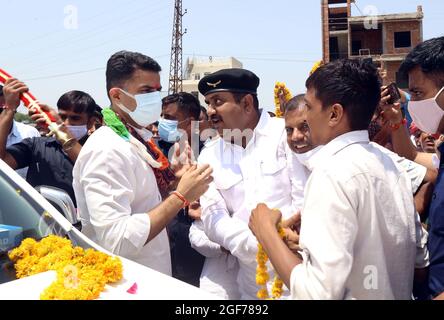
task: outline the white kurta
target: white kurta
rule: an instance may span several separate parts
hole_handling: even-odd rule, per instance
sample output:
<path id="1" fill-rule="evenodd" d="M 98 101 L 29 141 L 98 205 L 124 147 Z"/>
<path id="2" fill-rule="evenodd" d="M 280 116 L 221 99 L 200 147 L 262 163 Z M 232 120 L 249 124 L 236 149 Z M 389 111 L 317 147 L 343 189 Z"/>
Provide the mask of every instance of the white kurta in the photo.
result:
<path id="1" fill-rule="evenodd" d="M 410 299 L 412 290 L 413 278 L 418 241 L 417 236 L 420 226 L 417 222 L 413 201 L 411 180 L 406 170 L 400 167 L 396 161 L 379 148 L 369 143 L 367 131 L 354 131 L 336 138 L 328 144 L 313 157 L 315 165 L 306 187 L 300 238 L 300 245 L 303 251 L 304 262 L 293 269 L 291 276 L 291 291 L 293 299 Z"/>
<path id="2" fill-rule="evenodd" d="M 293 184 L 290 178 L 289 163 L 293 158 L 286 142 L 285 124 L 283 119 L 271 118 L 267 112 L 262 112 L 259 122 L 254 131 L 253 137 L 245 149 L 237 145 L 232 144 L 219 139 L 209 144 L 200 154 L 199 163 L 207 163 L 212 166 L 214 180 L 209 189 L 201 198 L 202 216 L 205 232 L 211 240 L 224 247 L 239 259 L 240 265 L 238 279 L 239 288 L 243 299 L 256 299 L 256 294 L 259 288 L 255 283 L 256 267 L 257 240 L 248 227 L 250 212 L 260 203 L 266 203 L 269 207 L 280 209 L 285 219 L 292 215 L 302 206 L 303 198 L 303 187 L 308 174 L 307 170 L 300 164 L 295 161 L 292 165 L 292 171 L 300 183 Z M 270 276 L 269 289 L 273 278 L 272 268 L 269 264 Z"/>
<path id="3" fill-rule="evenodd" d="M 171 262 L 168 236 L 165 229 L 146 245 L 150 229 L 150 219 L 147 213 L 161 202 L 161 197 L 152 168 L 146 163 L 131 144 L 120 137 L 108 127 L 101 127 L 87 140 L 80 153 L 73 169 L 73 186 L 77 201 L 83 233 L 111 252 L 137 262 L 171 276 Z"/>
<path id="4" fill-rule="evenodd" d="M 194 221 L 190 228 L 189 235 L 191 246 L 202 255 L 206 257 L 200 278 L 200 288 L 210 293 L 217 295 L 223 299 L 234 300 L 240 299 L 240 293 L 237 283 L 237 279 L 239 268 L 238 260 L 230 254 L 223 252 L 220 245 L 209 240 L 204 231 L 203 223 L 200 221 Z"/>

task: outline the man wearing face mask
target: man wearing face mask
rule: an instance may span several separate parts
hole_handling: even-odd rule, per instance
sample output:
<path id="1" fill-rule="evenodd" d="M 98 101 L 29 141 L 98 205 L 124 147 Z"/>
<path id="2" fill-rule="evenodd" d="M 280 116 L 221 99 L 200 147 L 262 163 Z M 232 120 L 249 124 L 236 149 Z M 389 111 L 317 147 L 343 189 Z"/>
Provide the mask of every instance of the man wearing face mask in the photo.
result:
<path id="1" fill-rule="evenodd" d="M 170 154 L 171 148 L 175 142 L 182 140 L 182 142 L 187 141 L 191 147 L 192 139 L 198 143 L 197 155 L 201 147 L 199 143 L 199 134 L 195 130 L 200 128 L 196 125 L 198 123 L 200 114 L 200 105 L 198 100 L 192 94 L 184 92 L 170 95 L 162 99 L 162 116 L 159 120 L 158 128 L 161 141 L 159 143 L 163 150 L 164 154 Z"/>
<path id="2" fill-rule="evenodd" d="M 20 94 L 29 90 L 25 84 L 16 79 L 11 79 L 6 82 L 4 89 L 7 109 L 3 111 L 0 120 L 0 158 L 14 169 L 29 167 L 26 179 L 32 186 L 46 185 L 55 187 L 65 190 L 76 205 L 76 201 L 72 185 L 72 169 L 82 146 L 88 137 L 88 130 L 94 123 L 94 113 L 97 106 L 93 98 L 86 93 L 79 91 L 70 91 L 61 96 L 57 103 L 58 114 L 47 106 L 41 105 L 43 110 L 50 111 L 58 123 L 63 124 L 60 129 L 78 141 L 66 148 L 53 137 L 38 137 L 28 138 L 6 148 L 6 136 L 13 120 L 14 113 L 20 102 Z M 38 114 L 33 114 L 32 119 L 40 123 L 45 120 Z"/>
<path id="3" fill-rule="evenodd" d="M 419 129 L 429 134 L 444 134 L 444 36 L 425 41 L 412 50 L 401 66 L 401 71 L 408 74 L 409 80 L 409 90 L 411 94 L 411 99 L 408 108 L 414 122 Z M 392 132 L 393 144 L 396 152 L 405 157 L 431 168 L 439 168 L 438 176 L 431 202 L 429 213 L 429 220 L 430 228 L 428 246 L 430 252 L 429 287 L 431 297 L 444 298 L 444 203 L 443 156 L 440 160 L 432 155 L 434 154 L 418 152 L 409 139 L 407 131 L 402 125 Z M 384 109 L 384 116 L 395 125 L 404 122 L 398 105 L 386 105 Z M 444 146 L 442 144 L 438 149 L 438 153 L 442 154 Z"/>
<path id="4" fill-rule="evenodd" d="M 200 197 L 207 189 L 210 182 L 212 170 L 208 165 L 204 166 L 190 165 L 170 168 L 169 163 L 151 139 L 152 133 L 145 128 L 159 119 L 161 113 L 160 80 L 160 65 L 151 58 L 136 52 L 120 51 L 111 56 L 107 63 L 106 76 L 108 94 L 112 107 L 102 110 L 104 125 L 93 134 L 82 149 L 73 171 L 74 178 L 73 185 L 78 201 L 83 233 L 111 252 L 135 261 L 171 276 L 171 260 L 167 233 L 165 227 L 177 214 L 183 208 Z M 174 173 L 179 180 L 175 191 L 165 195 L 162 202 L 161 191 L 165 192 L 175 178 Z"/>
<path id="5" fill-rule="evenodd" d="M 162 99 L 162 116 L 159 120 L 158 124 L 158 128 L 160 139 L 159 144 L 162 148 L 164 154 L 169 154 L 171 149 L 176 141 L 181 140 L 181 144 L 192 145 L 192 139 L 198 143 L 199 134 L 194 131 L 197 127 L 196 124 L 199 120 L 199 116 L 201 111 L 198 99 L 191 94 L 184 92 L 170 95 Z M 169 224 L 167 228 L 170 242 L 172 265 L 172 273 L 173 277 L 195 286 L 199 286 L 199 279 L 202 269 L 204 261 L 204 257 L 191 247 L 188 235 L 193 220 L 188 214 L 188 208 L 184 208 L 178 214 Z"/>

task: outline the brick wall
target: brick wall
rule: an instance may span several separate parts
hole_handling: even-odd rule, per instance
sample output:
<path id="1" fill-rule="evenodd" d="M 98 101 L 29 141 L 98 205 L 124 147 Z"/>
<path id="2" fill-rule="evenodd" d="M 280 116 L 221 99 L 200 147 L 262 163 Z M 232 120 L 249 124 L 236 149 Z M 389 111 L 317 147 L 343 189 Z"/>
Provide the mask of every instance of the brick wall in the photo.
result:
<path id="1" fill-rule="evenodd" d="M 322 12 L 322 39 L 323 57 L 323 61 L 328 62 L 329 62 L 329 50 L 330 52 L 329 43 L 329 30 L 328 9 L 328 1 L 326 0 L 322 0 L 322 4 L 321 8 Z"/>
<path id="2" fill-rule="evenodd" d="M 412 49 L 414 47 L 422 41 L 421 26 L 421 21 L 409 21 L 407 22 L 391 22 L 385 23 L 385 47 L 386 51 L 385 54 L 405 54 L 409 53 Z M 403 31 L 411 31 L 411 38 L 412 46 L 409 48 L 394 48 L 394 33 Z"/>
<path id="3" fill-rule="evenodd" d="M 361 49 L 369 49 L 372 55 L 378 54 L 382 54 L 382 32 L 380 29 L 372 30 L 358 30 L 352 31 L 352 41 L 359 40 L 361 41 Z M 357 52 L 356 55 L 360 53 Z"/>
<path id="4" fill-rule="evenodd" d="M 387 71 L 387 77 L 384 81 L 384 85 L 387 85 L 392 82 L 396 82 L 396 71 L 397 73 L 401 64 L 401 61 L 391 61 L 387 62 L 387 60 L 384 64 L 385 67 Z"/>

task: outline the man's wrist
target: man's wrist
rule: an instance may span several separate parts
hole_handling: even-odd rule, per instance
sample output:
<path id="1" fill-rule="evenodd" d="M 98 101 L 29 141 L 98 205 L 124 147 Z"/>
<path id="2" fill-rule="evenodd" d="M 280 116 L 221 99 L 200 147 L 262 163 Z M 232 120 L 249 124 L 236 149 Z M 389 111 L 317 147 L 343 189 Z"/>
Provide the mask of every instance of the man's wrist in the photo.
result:
<path id="1" fill-rule="evenodd" d="M 183 194 L 176 190 L 172 192 L 169 194 L 174 196 L 182 202 L 182 208 L 188 207 L 190 204 L 190 203 Z"/>
<path id="2" fill-rule="evenodd" d="M 398 122 L 393 124 L 394 123 L 390 123 L 389 126 L 392 131 L 396 131 L 407 124 L 407 120 L 404 118 Z"/>
<path id="3" fill-rule="evenodd" d="M 9 110 L 15 113 L 15 112 L 17 108 L 18 107 L 12 107 L 10 104 L 6 103 L 2 106 L 4 107 L 0 107 L 4 110 Z"/>

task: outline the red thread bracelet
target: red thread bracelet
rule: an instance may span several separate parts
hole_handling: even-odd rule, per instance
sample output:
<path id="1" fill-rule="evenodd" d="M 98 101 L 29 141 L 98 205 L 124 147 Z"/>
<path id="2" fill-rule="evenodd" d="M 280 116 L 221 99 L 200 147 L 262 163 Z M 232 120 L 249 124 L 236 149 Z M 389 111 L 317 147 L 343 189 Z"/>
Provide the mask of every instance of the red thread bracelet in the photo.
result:
<path id="1" fill-rule="evenodd" d="M 177 191 L 174 191 L 170 193 L 173 194 L 179 198 L 183 203 L 183 207 L 187 207 L 191 204 L 190 203 L 181 193 Z"/>
<path id="2" fill-rule="evenodd" d="M 407 121 L 404 117 L 401 122 L 397 124 L 393 125 L 394 124 L 390 124 L 390 128 L 394 131 L 398 130 L 401 126 L 405 126 L 407 123 Z"/>

